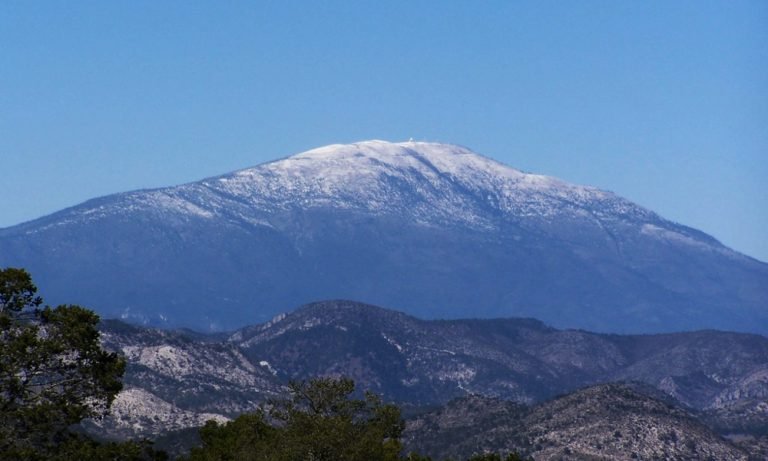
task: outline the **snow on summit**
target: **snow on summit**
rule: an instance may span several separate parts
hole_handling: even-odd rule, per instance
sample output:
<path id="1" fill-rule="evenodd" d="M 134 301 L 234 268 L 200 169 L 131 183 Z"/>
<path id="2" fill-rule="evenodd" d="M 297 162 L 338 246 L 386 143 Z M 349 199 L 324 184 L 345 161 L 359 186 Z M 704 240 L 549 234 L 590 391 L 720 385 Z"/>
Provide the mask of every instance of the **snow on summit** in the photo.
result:
<path id="1" fill-rule="evenodd" d="M 330 209 L 357 211 L 379 215 L 407 216 L 417 224 L 431 225 L 458 224 L 478 229 L 498 228 L 498 220 L 541 219 L 568 216 L 598 220 L 608 217 L 619 219 L 639 219 L 644 222 L 657 222 L 660 218 L 651 212 L 613 194 L 593 187 L 574 185 L 553 177 L 523 172 L 457 145 L 414 141 L 395 143 L 373 140 L 349 144 L 333 144 L 221 176 L 179 186 L 120 194 L 107 207 L 100 198 L 64 212 L 69 216 L 56 224 L 85 220 L 92 221 L 113 214 L 130 214 L 146 212 L 181 221 L 227 219 L 259 226 L 273 227 L 271 216 L 292 210 Z"/>
<path id="2" fill-rule="evenodd" d="M 502 177 L 525 184 L 536 184 L 544 186 L 552 186 L 561 182 L 549 177 L 526 174 L 488 158 L 479 155 L 463 147 L 447 144 L 419 142 L 392 143 L 384 141 L 374 140 L 345 145 L 338 144 L 326 146 L 295 155 L 286 159 L 266 164 L 268 169 L 307 173 L 324 173 L 327 178 L 373 175 L 410 171 L 417 172 L 430 180 L 447 175 L 453 178 L 461 178 L 480 182 L 494 176 Z"/>
<path id="3" fill-rule="evenodd" d="M 479 316 L 527 316 L 570 327 L 610 330 L 658 331 L 675 326 L 752 328 L 764 303 L 765 269 L 701 232 L 667 220 L 615 194 L 545 176 L 523 172 L 459 146 L 440 143 L 368 141 L 350 144 L 326 146 L 235 172 L 174 187 L 135 191 L 98 198 L 55 214 L 0 232 L 0 253 L 21 267 L 47 267 L 61 299 L 79 299 L 80 293 L 94 293 L 86 301 L 113 316 L 128 313 L 150 323 L 194 324 L 202 328 L 228 328 L 266 319 L 289 306 L 325 299 L 357 299 L 405 309 L 428 316 L 464 315 L 468 306 L 485 306 Z M 58 268 L 77 263 L 84 286 L 73 286 L 71 275 L 61 276 Z M 729 309 L 741 309 L 741 317 L 731 315 Z M 161 359 L 174 351 L 158 350 Z"/>
<path id="4" fill-rule="evenodd" d="M 647 211 L 609 193 L 590 187 L 578 186 L 547 176 L 525 173 L 456 145 L 420 142 L 393 143 L 375 140 L 349 144 L 337 144 L 321 147 L 204 182 L 207 187 L 229 195 L 248 199 L 254 207 L 275 210 L 293 208 L 297 205 L 310 208 L 325 207 L 366 210 L 374 213 L 403 212 L 413 214 L 416 222 L 461 222 L 478 227 L 492 226 L 492 215 L 505 214 L 519 216 L 549 216 L 589 208 L 596 202 L 609 203 L 614 210 L 645 216 Z"/>

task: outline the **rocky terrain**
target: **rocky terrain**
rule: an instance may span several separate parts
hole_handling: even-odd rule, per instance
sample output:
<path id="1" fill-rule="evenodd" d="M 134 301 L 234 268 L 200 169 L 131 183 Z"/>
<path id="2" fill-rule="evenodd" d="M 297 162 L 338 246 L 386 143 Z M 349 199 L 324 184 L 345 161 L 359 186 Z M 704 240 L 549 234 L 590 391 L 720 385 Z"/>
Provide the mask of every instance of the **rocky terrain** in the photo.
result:
<path id="1" fill-rule="evenodd" d="M 248 360 L 237 347 L 215 337 L 177 331 L 167 331 L 137 327 L 117 321 L 107 321 L 101 323 L 102 343 L 106 349 L 120 353 L 126 358 L 128 364 L 124 380 L 124 388 L 114 402 L 109 416 L 101 420 L 89 422 L 87 426 L 92 432 L 113 437 L 154 436 L 161 433 L 201 425 L 210 419 L 225 421 L 244 412 L 252 411 L 267 400 L 283 393 L 283 386 L 270 369 Z"/>
<path id="2" fill-rule="evenodd" d="M 390 399 L 418 403 L 433 403 L 472 393 L 526 402 L 538 401 L 591 384 L 614 381 L 636 381 L 648 384 L 692 408 L 713 410 L 743 406 L 759 416 L 768 386 L 768 340 L 765 336 L 712 331 L 651 335 L 608 335 L 576 330 L 559 330 L 532 319 L 454 320 L 421 320 L 403 313 L 348 301 L 329 301 L 308 305 L 265 324 L 241 329 L 228 338 L 252 361 L 268 361 L 282 379 L 304 378 L 324 374 L 343 374 Z"/>
<path id="3" fill-rule="evenodd" d="M 40 219 L 0 230 L 0 266 L 16 266 L 30 269 L 51 303 L 76 303 L 91 307 L 104 316 L 169 327 L 187 326 L 204 331 L 230 330 L 266 320 L 296 306 L 321 299 L 353 299 L 396 308 L 424 318 L 535 317 L 557 327 L 620 333 L 651 333 L 713 328 L 767 334 L 768 326 L 768 265 L 733 251 L 700 231 L 672 222 L 613 193 L 515 169 L 454 144 L 369 142 L 328 146 L 225 175 L 175 187 L 130 192 L 98 198 Z"/>
<path id="4" fill-rule="evenodd" d="M 472 417 L 488 414 L 502 422 L 520 419 L 520 404 L 535 404 L 590 385 L 608 382 L 637 382 L 655 390 L 654 399 L 672 402 L 724 435 L 758 438 L 766 434 L 768 338 L 756 335 L 710 331 L 656 335 L 624 336 L 555 329 L 533 319 L 512 319 L 429 321 L 373 306 L 347 301 L 330 301 L 308 305 L 263 324 L 248 327 L 227 335 L 212 336 L 149 329 L 108 321 L 102 326 L 104 346 L 123 353 L 129 361 L 125 391 L 119 396 L 112 416 L 101 422 L 101 434 L 149 434 L 196 425 L 209 417 L 226 418 L 252 409 L 283 392 L 282 383 L 323 375 L 344 375 L 353 378 L 361 389 L 371 390 L 406 407 L 443 404 L 455 398 L 476 395 L 517 402 L 506 407 L 501 415 L 486 409 L 466 412 Z M 546 419 L 533 420 L 534 413 L 525 413 L 532 428 Z M 470 422 L 471 426 L 484 427 L 492 421 Z M 499 429 L 499 439 L 506 437 L 506 429 Z"/>
<path id="5" fill-rule="evenodd" d="M 746 460 L 751 458 L 748 451 L 721 437 L 697 420 L 690 413 L 662 400 L 652 397 L 631 385 L 607 384 L 582 389 L 562 397 L 528 408 L 508 402 L 480 397 L 463 398 L 452 402 L 441 409 L 410 419 L 406 431 L 406 445 L 408 449 L 427 454 L 436 459 L 464 458 L 476 453 L 517 451 L 538 461 L 567 459 L 588 460 L 640 460 L 663 459 L 688 460 Z"/>

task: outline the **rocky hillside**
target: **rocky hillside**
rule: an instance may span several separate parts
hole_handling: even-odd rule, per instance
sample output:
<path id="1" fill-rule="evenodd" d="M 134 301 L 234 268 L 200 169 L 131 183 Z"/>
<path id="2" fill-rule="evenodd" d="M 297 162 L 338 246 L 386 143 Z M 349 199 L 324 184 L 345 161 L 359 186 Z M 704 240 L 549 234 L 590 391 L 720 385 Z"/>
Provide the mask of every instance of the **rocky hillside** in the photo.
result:
<path id="1" fill-rule="evenodd" d="M 541 402 L 588 385 L 614 381 L 643 382 L 703 417 L 707 423 L 721 432 L 760 436 L 768 424 L 765 395 L 768 391 L 768 338 L 755 335 L 707 331 L 661 335 L 621 336 L 551 328 L 534 319 L 424 321 L 396 311 L 347 301 L 314 303 L 268 322 L 219 337 L 147 329 L 113 322 L 103 324 L 105 346 L 123 353 L 129 361 L 125 392 L 119 397 L 113 417 L 102 425 L 109 430 L 142 433 L 191 426 L 213 415 L 223 418 L 254 409 L 258 404 L 281 393 L 281 385 L 291 379 L 303 379 L 323 375 L 344 375 L 353 378 L 361 389 L 370 389 L 388 400 L 410 405 L 432 405 L 473 394 L 525 403 Z"/>
<path id="2" fill-rule="evenodd" d="M 470 397 L 451 402 L 443 408 L 411 419 L 406 428 L 406 444 L 408 449 L 427 454 L 436 459 L 445 459 L 449 457 L 467 457 L 475 453 L 517 451 L 538 460 L 645 460 L 660 459 L 693 460 L 711 459 L 724 460 L 747 460 L 750 453 L 718 435 L 698 421 L 690 413 L 662 400 L 652 397 L 632 386 L 609 384 L 586 388 L 530 408 L 524 408 L 508 402 L 478 397 Z"/>
<path id="3" fill-rule="evenodd" d="M 737 408 L 737 401 L 760 414 L 759 403 L 768 389 L 768 338 L 763 336 L 713 331 L 652 335 L 608 335 L 576 330 L 558 330 L 533 319 L 456 320 L 426 321 L 398 312 L 348 301 L 330 301 L 308 305 L 265 324 L 242 329 L 228 338 L 253 362 L 268 361 L 283 379 L 329 374 L 343 374 L 390 399 L 418 403 L 444 401 L 470 393 L 528 402 L 538 401 L 591 384 L 613 381 L 635 381 L 650 384 L 693 409 Z"/>
<path id="4" fill-rule="evenodd" d="M 113 403 L 110 415 L 102 420 L 89 422 L 88 428 L 95 433 L 116 437 L 133 436 L 153 436 L 164 432 L 203 425 L 209 419 L 224 421 L 243 412 L 253 411 L 266 400 L 282 394 L 284 388 L 271 369 L 248 360 L 236 346 L 211 337 L 183 332 L 166 331 L 137 327 L 116 321 L 108 321 L 101 324 L 102 340 L 105 348 L 124 355 L 128 363 L 124 381 L 124 388 Z"/>
<path id="5" fill-rule="evenodd" d="M 768 334 L 768 265 L 731 250 L 704 233 L 670 221 L 610 192 L 520 171 L 453 144 L 368 142 L 323 147 L 251 168 L 181 186 L 124 193 L 95 199 L 37 220 L 0 230 L 0 265 L 29 268 L 51 302 L 73 302 L 92 307 L 106 318 L 123 318 L 156 325 L 193 327 L 202 330 L 224 330 L 264 321 L 289 308 L 320 299 L 354 299 L 398 308 L 424 318 L 534 317 L 561 328 L 582 328 L 594 331 L 643 333 L 715 328 Z"/>

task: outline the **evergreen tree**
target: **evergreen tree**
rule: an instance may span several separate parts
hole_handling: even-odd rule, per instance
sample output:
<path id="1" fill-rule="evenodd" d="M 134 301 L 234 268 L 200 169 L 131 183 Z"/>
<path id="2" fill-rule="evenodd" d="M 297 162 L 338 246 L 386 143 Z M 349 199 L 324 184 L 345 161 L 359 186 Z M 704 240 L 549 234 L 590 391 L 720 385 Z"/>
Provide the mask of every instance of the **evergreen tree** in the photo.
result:
<path id="1" fill-rule="evenodd" d="M 400 439 L 404 426 L 398 406 L 383 404 L 378 396 L 367 392 L 363 399 L 353 399 L 354 382 L 346 378 L 318 378 L 308 381 L 294 382 L 289 385 L 291 397 L 274 403 L 255 413 L 243 415 L 223 425 L 211 420 L 200 431 L 202 446 L 192 449 L 188 461 L 431 461 L 431 458 L 413 452 L 403 457 Z M 469 461 L 523 461 L 517 453 L 510 453 L 505 457 L 495 453 L 474 455 Z"/>
<path id="2" fill-rule="evenodd" d="M 523 461 L 522 457 L 516 453 L 512 452 L 514 453 L 510 453 L 505 457 L 497 453 L 489 453 L 473 455 L 468 461 Z"/>
<path id="3" fill-rule="evenodd" d="M 223 426 L 211 421 L 200 432 L 203 446 L 192 450 L 190 459 L 194 461 L 231 460 L 253 460 L 286 461 L 308 460 L 317 461 L 381 461 L 398 460 L 402 446 L 399 439 L 404 427 L 400 415 L 400 410 L 396 406 L 383 404 L 380 398 L 370 393 L 366 394 L 364 399 L 353 399 L 354 383 L 350 379 L 319 378 L 304 382 L 290 383 L 291 398 L 275 402 L 267 410 L 239 417 Z"/>
<path id="4" fill-rule="evenodd" d="M 272 409 L 271 415 L 282 424 L 281 443 L 286 452 L 281 459 L 310 459 L 319 461 L 344 460 L 397 460 L 402 447 L 399 439 L 404 428 L 399 408 L 393 405 L 384 405 L 379 397 L 372 393 L 366 393 L 364 399 L 353 399 L 354 382 L 347 378 L 319 378 L 304 382 L 295 382 L 290 384 L 291 399 L 280 402 Z"/>
<path id="5" fill-rule="evenodd" d="M 222 425 L 210 419 L 199 431 L 202 447 L 192 449 L 190 459 L 196 461 L 265 461 L 272 460 L 277 449 L 277 430 L 265 421 L 264 413 L 260 411 L 255 413 L 241 415 L 234 420 Z"/>
<path id="6" fill-rule="evenodd" d="M 97 325 L 99 318 L 95 313 L 79 306 L 63 305 L 54 308 L 44 305 L 29 274 L 24 269 L 8 268 L 0 270 L 0 459 L 141 459 L 132 456 L 130 452 L 145 453 L 142 444 L 100 444 L 70 432 L 69 428 L 85 418 L 103 415 L 122 386 L 121 381 L 126 362 L 115 354 L 104 351 L 100 345 Z"/>

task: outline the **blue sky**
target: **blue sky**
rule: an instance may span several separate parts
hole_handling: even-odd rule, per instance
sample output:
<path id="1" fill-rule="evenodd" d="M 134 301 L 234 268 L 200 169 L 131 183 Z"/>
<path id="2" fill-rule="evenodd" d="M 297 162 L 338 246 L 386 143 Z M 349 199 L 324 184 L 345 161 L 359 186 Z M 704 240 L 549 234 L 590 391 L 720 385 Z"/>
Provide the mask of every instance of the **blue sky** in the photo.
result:
<path id="1" fill-rule="evenodd" d="M 423 1 L 221 2 L 123 1 L 35 2 L 7 0 L 0 7 L 0 227 L 23 222 L 100 195 L 141 188 L 179 184 L 249 166 L 325 144 L 371 139 L 444 141 L 464 145 L 517 168 L 612 190 L 671 219 L 706 231 L 733 248 L 768 262 L 768 1 L 651 1 L 515 2 Z"/>

